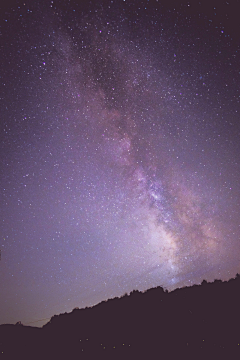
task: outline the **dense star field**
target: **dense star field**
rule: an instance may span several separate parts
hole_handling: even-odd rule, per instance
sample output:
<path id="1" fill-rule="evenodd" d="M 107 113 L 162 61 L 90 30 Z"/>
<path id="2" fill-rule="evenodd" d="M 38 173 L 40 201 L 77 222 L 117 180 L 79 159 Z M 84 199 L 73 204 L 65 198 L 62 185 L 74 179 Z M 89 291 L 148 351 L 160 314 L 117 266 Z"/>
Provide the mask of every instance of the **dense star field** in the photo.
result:
<path id="1" fill-rule="evenodd" d="M 169 290 L 216 279 L 226 280 L 236 275 L 240 269 L 240 62 L 240 29 L 238 17 L 239 1 L 180 2 L 115 0 L 92 2 L 34 0 L 2 4 L 0 21 L 1 67 L 1 199 L 0 324 L 20 322 L 40 326 L 55 314 L 71 310 L 75 307 L 91 306 L 103 300 L 121 295 L 134 289 L 143 290 L 159 285 Z"/>

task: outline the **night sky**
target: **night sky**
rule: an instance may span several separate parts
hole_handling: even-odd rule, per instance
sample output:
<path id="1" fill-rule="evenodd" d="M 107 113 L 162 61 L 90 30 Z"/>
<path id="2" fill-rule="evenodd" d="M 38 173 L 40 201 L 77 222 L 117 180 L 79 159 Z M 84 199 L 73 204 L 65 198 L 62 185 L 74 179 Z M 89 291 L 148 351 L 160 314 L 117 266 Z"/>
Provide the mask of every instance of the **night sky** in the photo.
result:
<path id="1" fill-rule="evenodd" d="M 0 32 L 1 165 L 0 234 L 0 324 L 20 322 L 41 327 L 53 315 L 96 304 L 102 301 L 137 289 L 142 291 L 160 285 L 170 291 L 178 287 L 189 286 L 216 279 L 228 280 L 240 272 L 240 32 L 239 16 L 240 6 L 239 1 L 135 1 L 131 0 L 93 1 L 63 1 L 31 1 L 7 2 L 1 5 Z"/>

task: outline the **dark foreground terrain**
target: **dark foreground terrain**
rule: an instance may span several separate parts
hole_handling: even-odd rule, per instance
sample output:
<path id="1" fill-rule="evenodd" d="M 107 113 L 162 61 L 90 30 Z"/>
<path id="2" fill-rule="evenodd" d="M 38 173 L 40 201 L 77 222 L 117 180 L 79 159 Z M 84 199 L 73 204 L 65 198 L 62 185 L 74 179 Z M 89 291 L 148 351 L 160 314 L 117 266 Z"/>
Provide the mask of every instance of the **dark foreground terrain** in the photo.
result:
<path id="1" fill-rule="evenodd" d="M 0 325 L 0 359 L 7 359 L 165 359 L 240 359 L 240 278 L 238 274 L 235 279 L 226 282 L 216 281 L 212 283 L 203 282 L 200 286 L 178 289 L 170 293 L 166 292 L 160 287 L 148 290 L 144 293 L 134 291 L 129 295 L 103 302 L 91 308 L 75 309 L 71 312 L 52 317 L 48 323 L 41 328 L 20 325 Z"/>

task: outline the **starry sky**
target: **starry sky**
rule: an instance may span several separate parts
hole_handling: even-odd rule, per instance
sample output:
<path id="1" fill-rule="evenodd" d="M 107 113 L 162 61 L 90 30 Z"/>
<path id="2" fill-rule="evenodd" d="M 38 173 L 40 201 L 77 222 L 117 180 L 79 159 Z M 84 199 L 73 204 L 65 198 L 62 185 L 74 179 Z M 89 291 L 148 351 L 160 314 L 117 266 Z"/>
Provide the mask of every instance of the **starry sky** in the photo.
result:
<path id="1" fill-rule="evenodd" d="M 240 28 L 238 16 L 239 1 L 171 1 L 149 0 L 69 1 L 32 0 L 28 1 L 9 1 L 1 5 L 0 34 L 1 165 L 0 236 L 0 324 L 21 322 L 35 326 L 42 326 L 53 315 L 96 304 L 101 301 L 136 290 L 142 291 L 159 285 L 169 290 L 216 279 L 228 280 L 240 272 Z"/>

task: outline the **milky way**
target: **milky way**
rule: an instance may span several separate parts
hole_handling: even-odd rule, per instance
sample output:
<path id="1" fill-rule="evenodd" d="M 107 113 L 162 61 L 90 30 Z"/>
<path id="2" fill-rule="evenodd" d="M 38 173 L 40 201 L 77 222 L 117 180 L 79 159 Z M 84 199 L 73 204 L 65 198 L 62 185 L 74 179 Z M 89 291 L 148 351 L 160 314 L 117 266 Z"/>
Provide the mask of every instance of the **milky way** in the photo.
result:
<path id="1" fill-rule="evenodd" d="M 0 247 L 1 323 L 21 321 L 28 324 L 41 325 L 54 314 L 72 310 L 75 306 L 85 307 L 136 289 L 145 290 L 154 286 L 161 286 L 169 290 L 216 279 L 228 280 L 239 272 L 240 248 L 239 244 L 240 108 L 240 64 L 239 41 L 233 15 L 236 10 L 232 4 L 216 2 L 216 7 L 198 4 L 197 9 L 190 3 L 164 6 L 157 1 L 130 2 L 126 0 L 92 3 L 84 7 L 72 2 L 61 4 L 54 1 L 24 2 L 1 9 L 1 41 L 3 60 L 1 67 L 1 180 L 2 188 L 1 213 L 2 220 Z"/>

